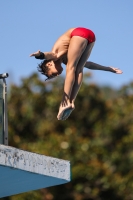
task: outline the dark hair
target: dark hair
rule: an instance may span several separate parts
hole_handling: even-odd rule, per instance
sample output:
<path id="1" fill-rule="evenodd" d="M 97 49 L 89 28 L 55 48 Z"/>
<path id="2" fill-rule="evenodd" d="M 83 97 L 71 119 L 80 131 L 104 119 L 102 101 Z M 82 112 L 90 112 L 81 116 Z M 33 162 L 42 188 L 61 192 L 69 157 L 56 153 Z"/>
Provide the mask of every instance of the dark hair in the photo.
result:
<path id="1" fill-rule="evenodd" d="M 49 69 L 48 66 L 45 65 L 51 60 L 46 60 L 42 61 L 40 64 L 39 63 L 37 68 L 40 73 L 48 77 L 48 73 Z"/>

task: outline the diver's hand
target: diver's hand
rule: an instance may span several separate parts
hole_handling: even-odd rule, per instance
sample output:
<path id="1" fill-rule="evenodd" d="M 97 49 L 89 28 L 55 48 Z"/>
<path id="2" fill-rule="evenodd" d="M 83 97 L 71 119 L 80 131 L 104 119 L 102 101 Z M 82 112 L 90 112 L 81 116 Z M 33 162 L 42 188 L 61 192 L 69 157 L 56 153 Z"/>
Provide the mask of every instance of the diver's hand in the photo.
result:
<path id="1" fill-rule="evenodd" d="M 37 52 L 30 54 L 30 57 L 35 56 L 33 57 L 37 56 L 40 56 L 40 50 L 37 51 Z"/>
<path id="2" fill-rule="evenodd" d="M 119 68 L 109 67 L 114 70 L 111 72 L 118 74 L 122 74 L 123 73 L 122 70 L 119 69 Z"/>

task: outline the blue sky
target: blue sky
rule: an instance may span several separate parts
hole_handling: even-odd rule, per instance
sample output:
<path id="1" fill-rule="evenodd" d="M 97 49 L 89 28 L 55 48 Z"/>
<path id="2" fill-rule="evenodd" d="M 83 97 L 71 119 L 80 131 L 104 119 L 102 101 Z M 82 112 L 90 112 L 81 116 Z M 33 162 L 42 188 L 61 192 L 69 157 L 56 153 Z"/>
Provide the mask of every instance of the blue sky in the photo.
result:
<path id="1" fill-rule="evenodd" d="M 29 57 L 29 54 L 34 52 L 40 49 L 42 51 L 50 51 L 56 39 L 68 29 L 72 27 L 82 26 L 90 29 L 94 31 L 97 39 L 89 60 L 106 66 L 113 66 L 123 70 L 123 75 L 117 75 L 113 73 L 98 71 L 93 71 L 93 76 L 92 80 L 98 84 L 103 85 L 108 85 L 118 88 L 133 81 L 133 63 L 132 59 L 133 55 L 133 21 L 132 23 L 133 15 L 133 1 L 131 0 L 124 1 L 120 0 L 113 0 L 109 1 L 105 0 L 73 0 L 69 1 L 51 0 L 31 0 L 25 1 L 19 0 L 3 0 L 0 4 L 0 53 L 1 57 L 0 62 L 0 73 L 8 72 L 10 76 L 7 80 L 18 84 L 20 83 L 21 78 L 30 76 L 32 73 L 37 71 L 36 67 L 39 62 L 38 60 Z M 43 81 L 45 77 L 40 76 Z"/>

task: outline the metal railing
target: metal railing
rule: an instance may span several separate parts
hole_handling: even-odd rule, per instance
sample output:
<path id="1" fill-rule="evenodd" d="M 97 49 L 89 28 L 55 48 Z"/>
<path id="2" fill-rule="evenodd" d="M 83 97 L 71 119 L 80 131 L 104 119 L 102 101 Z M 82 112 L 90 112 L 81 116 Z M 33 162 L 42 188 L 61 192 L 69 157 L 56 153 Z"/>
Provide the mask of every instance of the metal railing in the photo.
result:
<path id="1" fill-rule="evenodd" d="M 0 144 L 8 145 L 8 123 L 7 108 L 7 89 L 6 78 L 8 77 L 8 73 L 2 73 L 4 74 L 0 74 Z"/>

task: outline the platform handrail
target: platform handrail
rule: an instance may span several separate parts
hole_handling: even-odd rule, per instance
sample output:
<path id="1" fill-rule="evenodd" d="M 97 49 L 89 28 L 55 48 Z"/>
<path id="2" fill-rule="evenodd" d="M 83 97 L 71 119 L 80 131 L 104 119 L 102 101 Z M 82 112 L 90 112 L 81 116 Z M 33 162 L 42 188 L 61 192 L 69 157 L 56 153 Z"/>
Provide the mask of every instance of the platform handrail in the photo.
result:
<path id="1" fill-rule="evenodd" d="M 8 145 L 8 122 L 7 107 L 7 89 L 6 78 L 10 76 L 9 75 L 8 73 L 2 73 L 4 74 L 0 74 L 0 79 L 4 80 L 3 81 L 3 143 L 4 145 Z"/>

